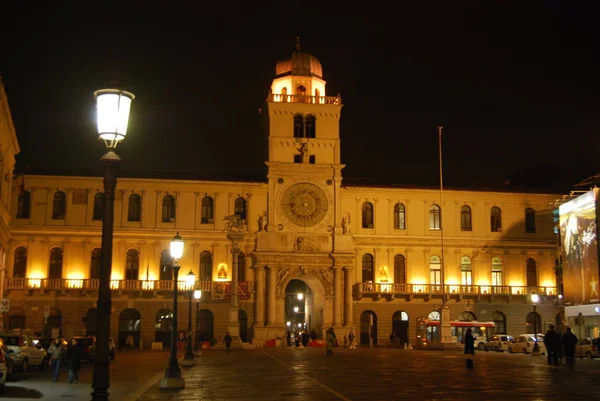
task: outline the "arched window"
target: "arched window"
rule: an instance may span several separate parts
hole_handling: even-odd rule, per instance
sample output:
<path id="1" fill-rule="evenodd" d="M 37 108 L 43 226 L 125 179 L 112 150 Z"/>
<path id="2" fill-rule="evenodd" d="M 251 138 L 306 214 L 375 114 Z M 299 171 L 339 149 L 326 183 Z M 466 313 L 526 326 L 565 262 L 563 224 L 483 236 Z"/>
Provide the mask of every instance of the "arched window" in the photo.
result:
<path id="1" fill-rule="evenodd" d="M 53 200 L 52 219 L 57 220 L 64 220 L 66 213 L 66 196 L 64 192 L 59 191 L 54 194 Z"/>
<path id="2" fill-rule="evenodd" d="M 406 229 L 405 210 L 405 206 L 401 203 L 397 203 L 394 207 L 394 229 L 398 229 L 402 230 Z"/>
<path id="3" fill-rule="evenodd" d="M 294 138 L 302 138 L 304 135 L 304 118 L 301 114 L 297 114 L 295 115 L 294 116 Z"/>
<path id="4" fill-rule="evenodd" d="M 139 280 L 139 253 L 136 249 L 131 249 L 127 251 L 126 262 L 125 280 Z"/>
<path id="5" fill-rule="evenodd" d="M 496 311 L 492 313 L 492 319 L 495 325 L 494 332 L 497 334 L 506 334 L 507 332 L 507 328 L 506 319 L 505 315 L 502 312 Z"/>
<path id="6" fill-rule="evenodd" d="M 461 218 L 461 231 L 472 231 L 472 218 L 471 209 L 468 205 L 463 205 L 461 208 L 460 212 Z"/>
<path id="7" fill-rule="evenodd" d="M 372 228 L 374 227 L 373 216 L 373 205 L 369 202 L 365 202 L 362 206 L 362 228 Z"/>
<path id="8" fill-rule="evenodd" d="M 317 98 L 316 101 L 317 103 L 320 102 L 320 99 L 318 99 L 320 96 L 320 92 L 318 88 L 315 88 L 315 97 Z"/>
<path id="9" fill-rule="evenodd" d="M 241 219 L 246 220 L 247 212 L 246 204 L 246 200 L 244 198 L 240 197 L 235 200 L 234 207 L 234 214 L 235 214 L 241 218 Z"/>
<path id="10" fill-rule="evenodd" d="M 297 92 L 297 94 L 302 95 L 306 95 L 306 89 L 303 85 L 299 85 L 301 86 L 298 86 L 296 90 Z"/>
<path id="11" fill-rule="evenodd" d="M 17 218 L 26 219 L 30 219 L 30 192 L 26 191 L 22 191 L 18 196 L 17 214 Z"/>
<path id="12" fill-rule="evenodd" d="M 406 268 L 405 259 L 403 255 L 398 254 L 394 258 L 394 283 L 399 284 L 406 284 Z"/>
<path id="13" fill-rule="evenodd" d="M 494 232 L 501 232 L 502 230 L 502 220 L 501 209 L 495 206 L 491 208 L 490 219 L 491 217 L 491 231 Z"/>
<path id="14" fill-rule="evenodd" d="M 316 120 L 315 116 L 309 114 L 309 115 L 306 116 L 305 121 L 305 137 L 308 138 L 316 138 Z"/>
<path id="15" fill-rule="evenodd" d="M 493 257 L 492 260 L 492 285 L 495 286 L 502 286 L 503 284 L 503 262 L 501 258 L 497 257 Z"/>
<path id="16" fill-rule="evenodd" d="M 212 254 L 208 251 L 203 251 L 200 256 L 200 281 L 212 281 L 213 277 L 213 261 Z"/>
<path id="17" fill-rule="evenodd" d="M 526 278 L 527 284 L 525 284 L 529 287 L 537 287 L 538 283 L 537 276 L 537 265 L 536 261 L 532 258 L 528 258 L 526 262 Z"/>
<path id="18" fill-rule="evenodd" d="M 132 194 L 129 198 L 128 205 L 128 221 L 133 222 L 141 222 L 141 199 L 140 195 L 136 194 Z"/>
<path id="19" fill-rule="evenodd" d="M 433 321 L 439 321 L 440 319 L 440 315 L 439 311 L 434 311 L 430 312 L 427 319 Z"/>
<path id="20" fill-rule="evenodd" d="M 101 248 L 94 248 L 91 253 L 90 272 L 90 279 L 100 279 L 101 263 Z"/>
<path id="21" fill-rule="evenodd" d="M 13 275 L 14 278 L 26 278 L 27 260 L 27 249 L 24 247 L 17 247 L 14 254 Z"/>
<path id="22" fill-rule="evenodd" d="M 526 330 L 527 334 L 533 334 L 542 330 L 541 323 L 541 319 L 540 315 L 536 312 L 529 312 L 526 318 Z"/>
<path id="23" fill-rule="evenodd" d="M 105 194 L 101 192 L 98 192 L 94 197 L 93 209 L 93 213 L 92 220 L 101 220 L 103 219 L 104 211 L 104 204 Z"/>
<path id="24" fill-rule="evenodd" d="M 430 206 L 429 213 L 429 224 L 430 230 L 440 230 L 441 228 L 441 219 L 440 221 L 441 210 L 439 206 L 435 204 Z"/>
<path id="25" fill-rule="evenodd" d="M 440 257 L 434 255 L 430 257 L 430 284 L 439 285 L 441 284 L 441 261 Z"/>
<path id="26" fill-rule="evenodd" d="M 477 319 L 473 312 L 467 311 L 463 311 L 459 316 L 458 320 L 461 321 L 477 321 Z"/>
<path id="27" fill-rule="evenodd" d="M 202 199 L 201 208 L 201 224 L 209 224 L 214 223 L 214 203 L 212 197 L 206 196 Z"/>
<path id="28" fill-rule="evenodd" d="M 534 209 L 530 208 L 527 208 L 525 212 L 525 229 L 526 233 L 536 233 L 536 226 L 535 213 Z"/>
<path id="29" fill-rule="evenodd" d="M 471 260 L 468 256 L 465 256 L 461 257 L 461 284 L 464 285 L 472 285 L 472 264 Z"/>
<path id="30" fill-rule="evenodd" d="M 170 250 L 163 250 L 161 253 L 160 266 L 160 270 L 159 279 L 164 281 L 169 280 L 173 280 L 173 260 L 170 254 Z"/>
<path id="31" fill-rule="evenodd" d="M 246 269 L 245 256 L 243 252 L 239 252 L 238 255 L 238 281 L 246 281 L 246 276 L 245 271 Z"/>
<path id="32" fill-rule="evenodd" d="M 362 258 L 362 281 L 365 282 L 373 282 L 374 278 L 373 266 L 374 262 L 373 256 L 369 254 L 365 254 Z"/>
<path id="33" fill-rule="evenodd" d="M 63 249 L 56 247 L 51 249 L 50 255 L 49 266 L 48 278 L 53 279 L 58 279 L 62 278 L 63 258 Z"/>
<path id="34" fill-rule="evenodd" d="M 175 201 L 174 197 L 170 195 L 166 195 L 163 199 L 162 204 L 162 222 L 174 222 L 175 217 L 176 213 L 175 206 Z"/>
<path id="35" fill-rule="evenodd" d="M 281 91 L 282 96 L 283 95 L 287 95 L 287 87 L 283 87 Z"/>

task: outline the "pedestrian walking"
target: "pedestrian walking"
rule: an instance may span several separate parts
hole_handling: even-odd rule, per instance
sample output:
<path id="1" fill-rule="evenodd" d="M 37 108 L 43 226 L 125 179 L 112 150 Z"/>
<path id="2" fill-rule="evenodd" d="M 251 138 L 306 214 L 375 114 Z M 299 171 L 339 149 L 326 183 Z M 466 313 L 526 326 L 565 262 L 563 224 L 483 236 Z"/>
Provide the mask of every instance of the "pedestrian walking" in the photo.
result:
<path id="1" fill-rule="evenodd" d="M 475 342 L 475 338 L 472 334 L 472 329 L 468 328 L 465 333 L 464 338 L 464 354 L 467 355 L 466 363 L 466 367 L 470 369 L 474 367 L 473 356 L 475 352 L 475 348 L 474 344 Z"/>
<path id="2" fill-rule="evenodd" d="M 327 330 L 326 335 L 326 353 L 328 354 L 332 354 L 334 345 L 335 343 L 335 334 L 332 326 Z"/>
<path id="3" fill-rule="evenodd" d="M 562 343 L 564 347 L 564 352 L 566 361 L 566 365 L 571 368 L 575 367 L 574 366 L 575 360 L 575 349 L 578 339 L 572 332 L 571 328 L 567 327 L 566 332 L 562 337 Z"/>
<path id="4" fill-rule="evenodd" d="M 560 336 L 555 330 L 554 325 L 550 325 L 549 328 L 544 337 L 544 343 L 546 347 L 547 359 L 548 365 L 552 368 L 556 368 L 558 364 L 558 354 L 560 351 L 560 347 L 562 346 Z"/>
<path id="5" fill-rule="evenodd" d="M 349 349 L 355 349 L 356 347 L 354 343 L 355 336 L 354 331 L 352 328 L 348 335 Z"/>
<path id="6" fill-rule="evenodd" d="M 78 374 L 80 369 L 81 353 L 81 349 L 78 343 L 77 339 L 73 338 L 67 348 L 66 354 L 69 372 L 68 373 L 68 383 L 78 383 Z"/>
<path id="7" fill-rule="evenodd" d="M 229 351 L 231 346 L 232 341 L 232 337 L 229 332 L 226 332 L 226 334 L 223 340 L 223 343 L 225 343 L 226 350 Z"/>
<path id="8" fill-rule="evenodd" d="M 54 342 L 52 343 L 48 349 L 48 352 L 51 356 L 51 363 L 53 374 L 53 382 L 57 382 L 59 377 L 60 371 L 60 366 L 61 362 L 64 352 L 64 347 L 60 338 L 55 338 Z"/>

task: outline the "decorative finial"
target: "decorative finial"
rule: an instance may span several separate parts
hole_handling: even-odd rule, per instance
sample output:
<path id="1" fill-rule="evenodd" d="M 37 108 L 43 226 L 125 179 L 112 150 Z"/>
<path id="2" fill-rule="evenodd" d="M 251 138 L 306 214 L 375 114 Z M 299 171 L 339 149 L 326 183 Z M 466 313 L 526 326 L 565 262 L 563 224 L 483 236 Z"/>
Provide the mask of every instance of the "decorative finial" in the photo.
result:
<path id="1" fill-rule="evenodd" d="M 300 38 L 299 33 L 296 38 L 296 43 L 295 50 L 297 51 L 301 51 L 300 42 Z"/>

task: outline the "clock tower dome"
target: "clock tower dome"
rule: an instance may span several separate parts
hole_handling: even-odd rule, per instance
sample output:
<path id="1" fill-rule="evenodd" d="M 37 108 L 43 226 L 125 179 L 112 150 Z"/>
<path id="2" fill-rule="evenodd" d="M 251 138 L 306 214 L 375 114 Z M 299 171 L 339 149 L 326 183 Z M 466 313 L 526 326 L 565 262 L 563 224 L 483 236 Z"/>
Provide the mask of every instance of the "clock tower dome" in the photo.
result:
<path id="1" fill-rule="evenodd" d="M 321 63 L 313 54 L 301 50 L 298 37 L 290 59 L 277 62 L 274 79 L 265 106 L 262 110 L 263 126 L 268 142 L 267 160 L 269 188 L 268 213 L 269 231 L 294 235 L 322 235 L 333 234 L 342 230 L 340 207 L 341 172 L 344 166 L 340 162 L 340 148 L 339 123 L 342 105 L 340 96 L 327 96 Z"/>

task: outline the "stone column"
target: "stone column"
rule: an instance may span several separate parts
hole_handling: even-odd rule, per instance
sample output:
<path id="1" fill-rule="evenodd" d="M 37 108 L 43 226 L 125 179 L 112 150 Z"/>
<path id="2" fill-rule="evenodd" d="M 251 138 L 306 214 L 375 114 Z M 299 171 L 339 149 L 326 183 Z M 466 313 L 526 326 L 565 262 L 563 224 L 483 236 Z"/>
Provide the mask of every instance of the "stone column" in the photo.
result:
<path id="1" fill-rule="evenodd" d="M 334 301 L 333 308 L 334 308 L 333 325 L 335 327 L 342 327 L 342 315 L 343 311 L 342 307 L 343 303 L 343 288 L 342 267 L 338 266 L 333 266 L 334 274 Z"/>
<path id="2" fill-rule="evenodd" d="M 263 327 L 265 323 L 265 270 L 263 266 L 258 265 L 254 267 L 255 275 L 256 290 L 255 307 L 255 321 L 254 325 L 256 326 Z"/>
<path id="3" fill-rule="evenodd" d="M 275 326 L 275 314 L 276 292 L 276 268 L 273 266 L 267 266 L 267 311 L 266 326 Z"/>
<path id="4" fill-rule="evenodd" d="M 344 312 L 344 322 L 346 327 L 353 327 L 353 309 L 352 286 L 353 282 L 352 277 L 353 268 L 351 266 L 347 266 L 344 268 L 345 272 L 345 278 L 344 283 L 345 287 Z"/>
<path id="5" fill-rule="evenodd" d="M 229 313 L 228 331 L 233 339 L 233 345 L 241 343 L 239 336 L 239 315 L 238 292 L 238 265 L 239 243 L 244 237 L 244 233 L 236 233 L 231 232 L 226 236 L 231 241 L 232 245 L 231 251 L 233 260 L 232 261 L 232 270 L 231 293 L 231 303 Z"/>

